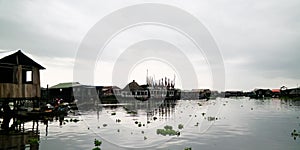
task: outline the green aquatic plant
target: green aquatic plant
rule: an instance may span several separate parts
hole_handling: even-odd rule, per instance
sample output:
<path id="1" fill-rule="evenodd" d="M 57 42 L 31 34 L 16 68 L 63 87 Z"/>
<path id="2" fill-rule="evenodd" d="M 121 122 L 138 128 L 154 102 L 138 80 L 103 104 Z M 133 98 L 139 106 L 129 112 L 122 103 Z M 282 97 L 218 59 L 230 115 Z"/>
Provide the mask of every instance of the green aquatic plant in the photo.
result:
<path id="1" fill-rule="evenodd" d="M 101 146 L 102 142 L 102 141 L 95 139 L 94 142 L 95 148 L 91 149 L 94 150 L 100 150 L 102 149 L 98 146 Z"/>
<path id="2" fill-rule="evenodd" d="M 102 141 L 95 139 L 94 141 L 94 145 L 97 146 L 101 146 L 102 142 Z"/>
<path id="3" fill-rule="evenodd" d="M 97 147 L 96 147 L 91 150 L 101 150 L 101 148 Z"/>
<path id="4" fill-rule="evenodd" d="M 178 127 L 178 129 L 183 129 L 184 126 L 181 124 L 179 124 Z"/>
<path id="5" fill-rule="evenodd" d="M 178 137 L 180 134 L 180 132 L 178 131 L 173 130 L 173 127 L 171 126 L 166 125 L 165 127 L 164 125 L 164 129 L 157 129 L 156 133 L 159 134 L 163 135 L 164 136 L 168 135 L 171 136 L 177 135 Z"/>
<path id="6" fill-rule="evenodd" d="M 38 144 L 39 143 L 39 139 L 37 138 L 29 138 L 28 141 L 29 144 Z"/>

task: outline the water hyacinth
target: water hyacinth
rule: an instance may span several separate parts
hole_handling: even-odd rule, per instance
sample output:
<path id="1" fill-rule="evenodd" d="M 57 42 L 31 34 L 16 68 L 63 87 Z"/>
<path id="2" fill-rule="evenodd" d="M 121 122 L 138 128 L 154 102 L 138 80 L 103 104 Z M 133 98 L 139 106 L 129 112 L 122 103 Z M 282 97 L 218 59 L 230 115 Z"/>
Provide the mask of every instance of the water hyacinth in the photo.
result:
<path id="1" fill-rule="evenodd" d="M 171 136 L 177 135 L 178 137 L 180 134 L 180 132 L 178 131 L 173 130 L 173 127 L 171 126 L 166 125 L 164 128 L 165 129 L 157 129 L 156 133 L 159 134 L 163 135 L 164 136 L 168 135 Z"/>
<path id="2" fill-rule="evenodd" d="M 179 124 L 178 127 L 178 129 L 183 129 L 184 126 L 181 124 Z"/>

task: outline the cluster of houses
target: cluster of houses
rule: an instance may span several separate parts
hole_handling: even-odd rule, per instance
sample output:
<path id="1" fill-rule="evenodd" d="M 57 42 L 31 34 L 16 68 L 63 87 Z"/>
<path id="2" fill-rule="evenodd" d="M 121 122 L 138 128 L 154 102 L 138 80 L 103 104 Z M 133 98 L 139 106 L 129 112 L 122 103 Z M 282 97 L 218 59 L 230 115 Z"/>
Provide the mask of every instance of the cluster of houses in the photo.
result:
<path id="1" fill-rule="evenodd" d="M 291 98 L 289 99 L 299 98 L 300 96 L 300 89 L 299 87 L 293 88 L 289 88 L 289 89 L 284 86 L 279 89 L 254 89 L 254 90 L 249 92 L 237 91 L 227 91 L 219 93 L 217 91 L 213 91 L 212 94 L 213 95 L 215 96 L 226 97 L 248 97 L 256 99 L 265 98 Z"/>
<path id="2" fill-rule="evenodd" d="M 157 84 L 151 84 L 151 83 L 147 76 L 147 83 L 144 85 L 140 85 L 134 81 L 130 83 L 124 88 L 120 88 L 116 86 L 97 86 L 83 85 L 77 82 L 60 83 L 51 87 L 43 88 L 40 87 L 40 75 L 39 71 L 45 68 L 24 54 L 20 49 L 16 51 L 11 51 L 4 53 L 0 53 L 0 71 L 1 75 L 0 82 L 0 102 L 12 102 L 17 106 L 25 100 L 31 100 L 33 101 L 42 99 L 47 100 L 63 100 L 66 102 L 72 102 L 78 100 L 86 100 L 95 101 L 100 99 L 104 103 L 117 103 L 117 97 L 125 98 L 130 97 L 142 100 L 147 100 L 156 97 L 163 97 L 166 99 L 208 99 L 212 97 L 230 97 L 247 96 L 253 98 L 282 97 L 292 98 L 299 97 L 300 93 L 299 87 L 295 88 L 287 88 L 283 86 L 279 89 L 256 89 L 250 92 L 236 91 L 227 91 L 223 92 L 211 91 L 208 89 L 195 89 L 187 91 L 174 88 L 175 81 L 170 83 L 170 80 L 165 79 L 166 84 L 164 84 L 163 79 Z"/>

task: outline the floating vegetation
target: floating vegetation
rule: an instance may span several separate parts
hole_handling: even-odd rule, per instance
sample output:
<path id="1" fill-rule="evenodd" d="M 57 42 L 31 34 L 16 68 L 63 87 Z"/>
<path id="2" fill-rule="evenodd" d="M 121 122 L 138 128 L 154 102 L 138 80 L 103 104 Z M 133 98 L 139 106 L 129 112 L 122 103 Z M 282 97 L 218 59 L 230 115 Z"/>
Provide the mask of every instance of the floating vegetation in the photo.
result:
<path id="1" fill-rule="evenodd" d="M 74 122 L 76 123 L 81 120 L 74 118 L 76 119 L 72 119 L 72 118 L 68 121 L 69 120 L 65 120 L 65 122 Z"/>
<path id="2" fill-rule="evenodd" d="M 207 117 L 208 122 L 209 121 L 214 121 L 218 119 L 215 117 Z"/>
<path id="3" fill-rule="evenodd" d="M 165 129 L 157 129 L 157 132 L 155 133 L 160 134 L 164 136 L 168 135 L 171 136 L 177 135 L 178 137 L 180 134 L 180 132 L 178 131 L 173 130 L 173 127 L 171 126 L 166 125 L 164 128 Z"/>
<path id="4" fill-rule="evenodd" d="M 293 137 L 299 136 L 300 138 L 300 132 L 297 132 L 297 130 L 293 130 L 293 133 L 292 131 L 291 136 L 295 136 Z"/>
<path id="5" fill-rule="evenodd" d="M 29 138 L 28 141 L 29 144 L 38 144 L 39 143 L 39 139 L 37 138 Z"/>
<path id="6" fill-rule="evenodd" d="M 102 141 L 100 141 L 96 139 L 94 141 L 95 148 L 91 149 L 94 150 L 101 150 L 100 145 L 101 147 Z"/>
<path id="7" fill-rule="evenodd" d="M 178 129 L 183 129 L 185 127 L 181 124 L 179 124 L 178 127 Z"/>
<path id="8" fill-rule="evenodd" d="M 192 148 L 191 147 L 187 147 L 183 150 L 192 150 Z"/>
<path id="9" fill-rule="evenodd" d="M 127 111 L 127 115 L 128 114 L 136 115 L 138 113 L 135 111 Z"/>

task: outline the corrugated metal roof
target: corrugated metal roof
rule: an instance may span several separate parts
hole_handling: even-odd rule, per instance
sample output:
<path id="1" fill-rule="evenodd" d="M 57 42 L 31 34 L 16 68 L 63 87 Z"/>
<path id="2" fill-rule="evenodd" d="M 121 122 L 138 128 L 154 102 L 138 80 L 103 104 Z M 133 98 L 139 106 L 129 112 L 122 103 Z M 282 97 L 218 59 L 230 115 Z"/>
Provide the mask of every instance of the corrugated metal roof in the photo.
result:
<path id="1" fill-rule="evenodd" d="M 67 88 L 79 86 L 82 85 L 78 82 L 67 82 L 63 83 L 60 83 L 49 88 L 52 89 L 56 89 Z"/>

